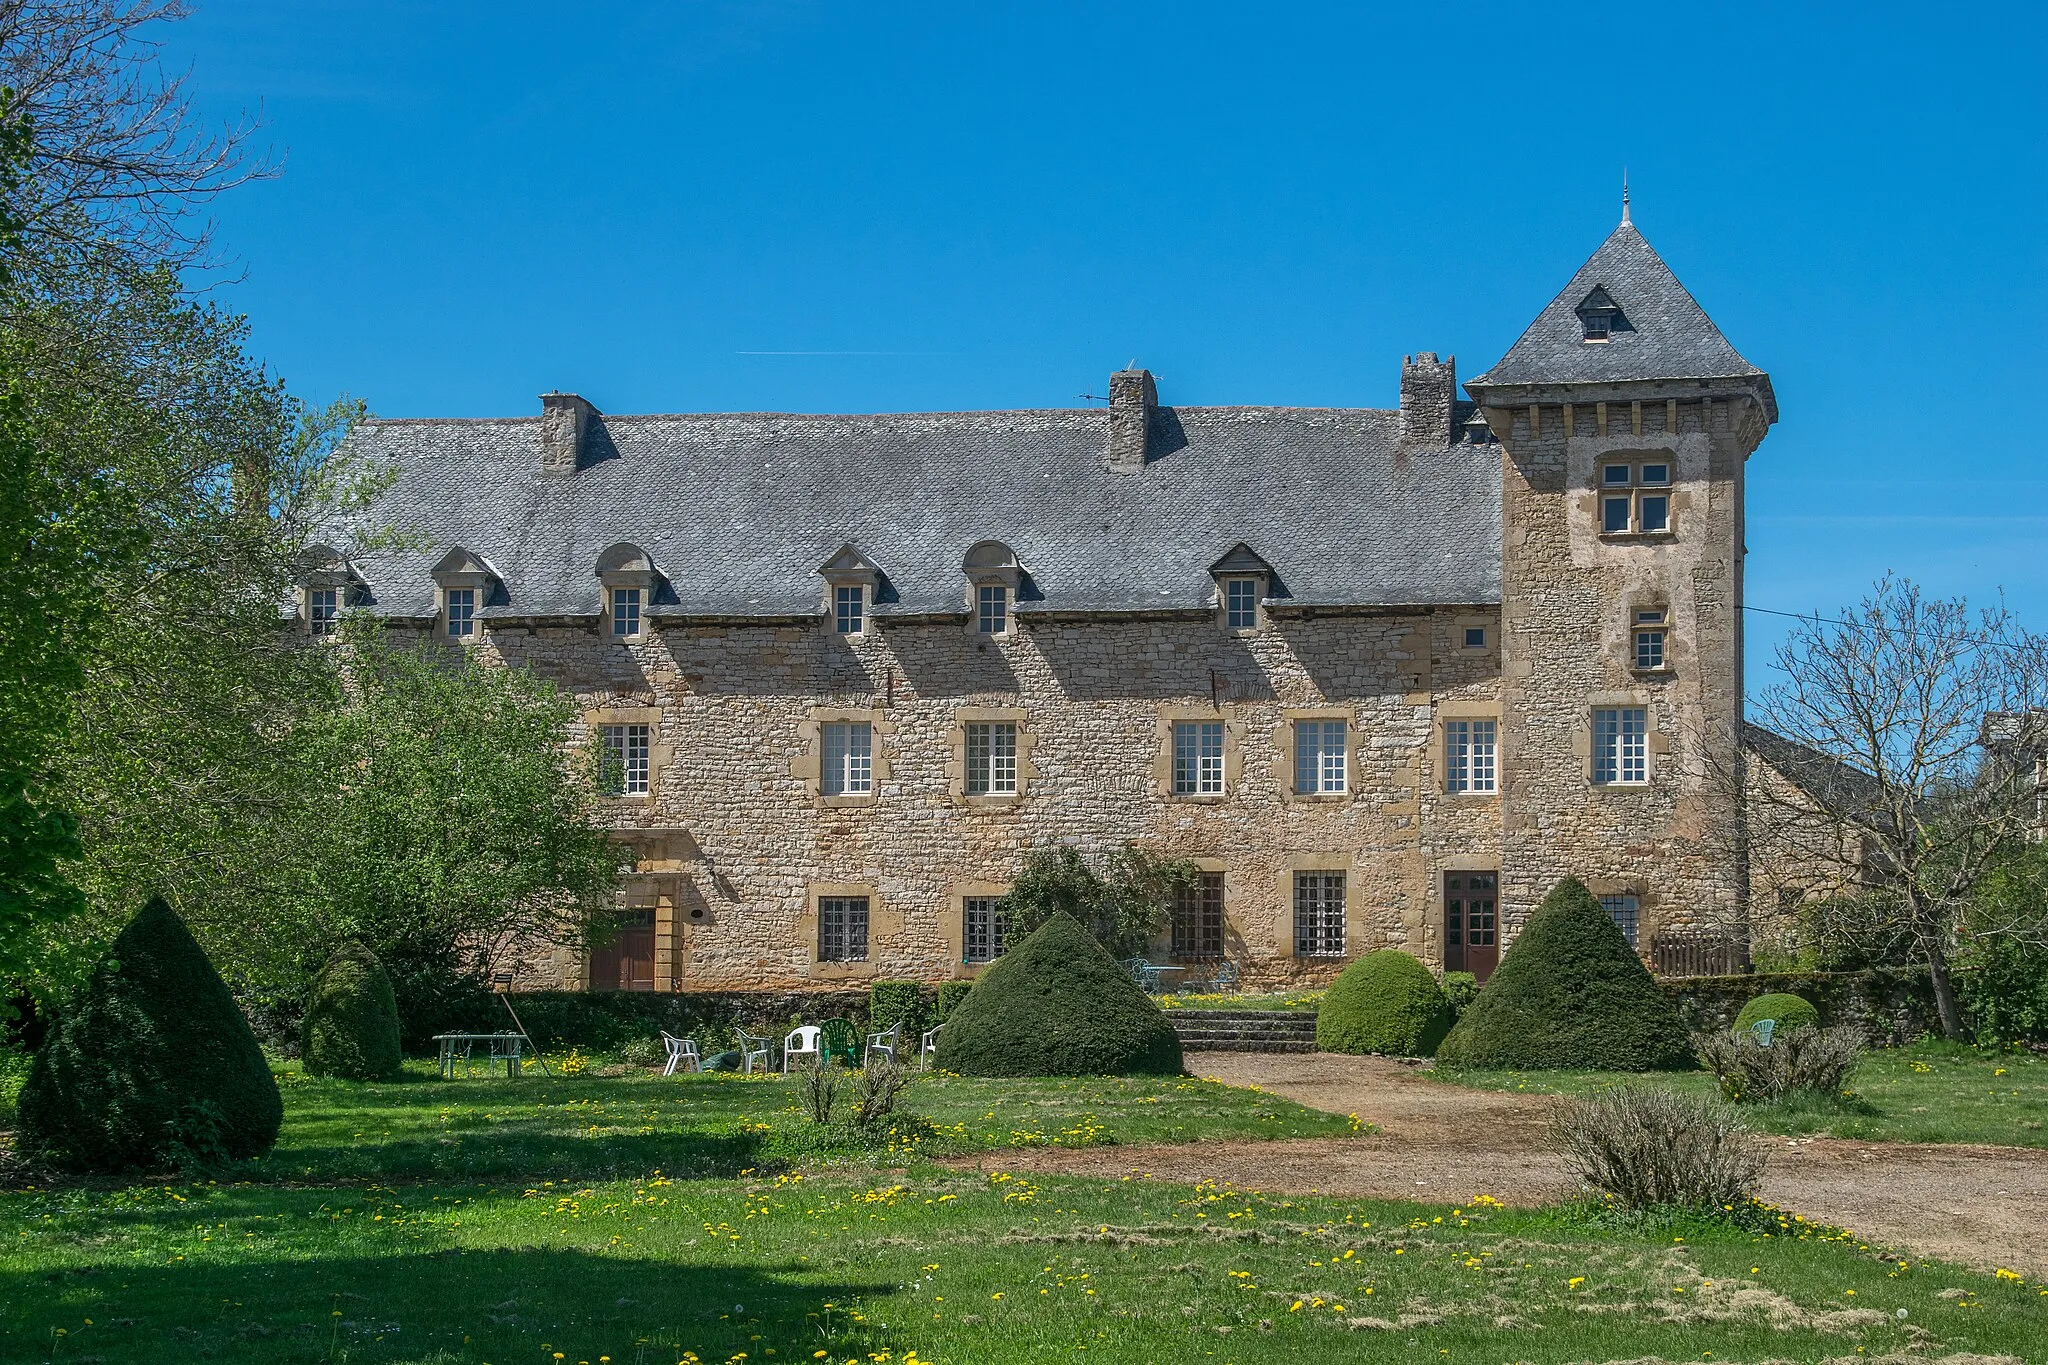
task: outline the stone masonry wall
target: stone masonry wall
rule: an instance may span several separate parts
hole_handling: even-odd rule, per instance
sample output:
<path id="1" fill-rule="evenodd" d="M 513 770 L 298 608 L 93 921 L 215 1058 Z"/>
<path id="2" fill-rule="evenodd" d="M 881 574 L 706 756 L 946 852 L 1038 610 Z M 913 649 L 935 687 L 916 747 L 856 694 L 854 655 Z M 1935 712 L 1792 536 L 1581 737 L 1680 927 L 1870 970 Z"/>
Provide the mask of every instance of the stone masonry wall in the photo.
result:
<path id="1" fill-rule="evenodd" d="M 1097 852 L 1129 839 L 1157 852 L 1193 858 L 1225 875 L 1227 949 L 1256 984 L 1327 981 L 1342 961 L 1293 957 L 1292 873 L 1301 868 L 1348 873 L 1347 957 L 1391 945 L 1439 960 L 1443 870 L 1500 866 L 1498 798 L 1445 796 L 1436 741 L 1440 714 L 1498 714 L 1497 611 L 1478 608 L 1273 617 L 1254 633 L 1227 633 L 1210 617 L 1023 622 L 1007 636 L 978 637 L 959 621 L 883 621 L 862 637 L 837 637 L 820 624 L 657 625 L 640 639 L 614 643 L 586 625 L 490 625 L 476 649 L 505 663 L 526 664 L 575 692 L 585 709 L 582 743 L 604 722 L 648 722 L 655 740 L 650 796 L 610 802 L 610 818 L 641 855 L 626 901 L 656 909 L 656 989 L 820 988 L 890 977 L 962 976 L 962 896 L 1004 891 L 1030 846 L 1060 840 Z M 1012 801 L 960 795 L 960 720 L 977 712 L 1022 719 L 1023 793 Z M 1222 798 L 1173 797 L 1166 788 L 1169 722 L 1211 716 L 1228 724 L 1228 793 Z M 1341 717 L 1350 724 L 1350 791 L 1334 798 L 1293 795 L 1290 720 Z M 868 800 L 817 795 L 818 727 L 842 717 L 873 720 L 877 793 Z M 816 900 L 821 888 L 872 896 L 869 960 L 850 964 L 818 962 Z M 513 962 L 522 990 L 586 985 L 582 955 L 565 945 L 528 944 Z M 1465 648 L 1465 627 L 1485 627 L 1486 648 Z"/>

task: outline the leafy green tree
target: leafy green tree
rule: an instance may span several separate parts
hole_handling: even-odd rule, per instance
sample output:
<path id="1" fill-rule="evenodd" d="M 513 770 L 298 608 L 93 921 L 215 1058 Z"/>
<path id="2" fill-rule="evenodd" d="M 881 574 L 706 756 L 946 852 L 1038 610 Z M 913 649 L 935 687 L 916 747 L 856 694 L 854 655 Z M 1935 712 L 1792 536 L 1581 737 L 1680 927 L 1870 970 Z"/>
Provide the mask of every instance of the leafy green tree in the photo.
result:
<path id="1" fill-rule="evenodd" d="M 343 677 L 331 701 L 301 718 L 286 744 L 307 785 L 326 783 L 297 836 L 307 853 L 317 904 L 319 941 L 361 940 L 388 962 L 428 959 L 486 967 L 506 945 L 526 935 L 583 936 L 611 907 L 625 850 L 598 826 L 594 755 L 567 742 L 577 712 L 573 699 L 527 669 L 486 664 L 430 638 L 398 643 L 377 624 L 345 620 L 340 646 Z M 396 971 L 403 1015 L 406 974 Z"/>
<path id="2" fill-rule="evenodd" d="M 1059 913 L 1068 915 L 1086 928 L 1115 959 L 1145 955 L 1167 921 L 1175 894 L 1196 884 L 1200 869 L 1189 860 L 1160 858 L 1128 842 L 1106 855 L 1100 872 L 1071 845 L 1051 845 L 1031 850 L 1005 901 L 1008 930 L 1013 940 L 1030 933 Z"/>

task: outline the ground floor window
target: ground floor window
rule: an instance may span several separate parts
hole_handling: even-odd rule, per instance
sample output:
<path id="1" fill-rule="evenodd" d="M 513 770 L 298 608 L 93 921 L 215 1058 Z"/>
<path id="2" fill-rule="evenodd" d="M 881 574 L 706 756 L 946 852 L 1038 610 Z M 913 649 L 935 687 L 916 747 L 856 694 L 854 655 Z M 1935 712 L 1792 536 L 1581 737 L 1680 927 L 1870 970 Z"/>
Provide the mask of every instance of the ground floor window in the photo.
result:
<path id="1" fill-rule="evenodd" d="M 1345 906 L 1346 874 L 1342 872 L 1297 872 L 1294 881 L 1295 952 L 1297 956 L 1343 956 L 1345 949 Z"/>
<path id="2" fill-rule="evenodd" d="M 971 964 L 987 963 L 1000 956 L 1006 948 L 1007 924 L 1001 897 L 965 897 L 964 902 L 964 961 Z"/>
<path id="3" fill-rule="evenodd" d="M 819 899 L 819 960 L 831 962 L 858 962 L 867 960 L 870 904 L 867 896 L 830 896 Z"/>
<path id="4" fill-rule="evenodd" d="M 1638 896 L 1632 893 L 1618 893 L 1601 896 L 1601 904 L 1622 931 L 1631 948 L 1639 948 L 1640 913 Z"/>
<path id="5" fill-rule="evenodd" d="M 600 946 L 592 947 L 589 956 L 589 988 L 594 991 L 654 991 L 655 937 L 655 911 L 651 908 L 621 911 L 612 936 Z"/>
<path id="6" fill-rule="evenodd" d="M 1222 956 L 1224 932 L 1224 875 L 1220 872 L 1203 872 L 1191 883 L 1177 888 L 1171 910 L 1171 952 L 1175 958 L 1213 958 Z"/>

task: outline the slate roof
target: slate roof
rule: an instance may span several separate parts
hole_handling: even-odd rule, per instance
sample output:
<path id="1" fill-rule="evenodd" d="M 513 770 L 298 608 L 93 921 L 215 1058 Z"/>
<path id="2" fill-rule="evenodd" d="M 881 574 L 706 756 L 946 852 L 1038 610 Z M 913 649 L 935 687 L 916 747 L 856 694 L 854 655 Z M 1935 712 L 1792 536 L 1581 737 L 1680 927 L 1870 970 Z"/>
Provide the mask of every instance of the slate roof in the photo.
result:
<path id="1" fill-rule="evenodd" d="M 1494 367 L 1465 383 L 1474 392 L 1493 386 L 1620 382 L 1637 380 L 1754 378 L 1761 381 L 1767 404 L 1774 405 L 1767 376 L 1739 354 L 1633 225 L 1625 221 L 1609 236 Z M 1609 341 L 1586 342 L 1578 308 L 1595 289 L 1603 289 L 1620 310 Z"/>
<path id="2" fill-rule="evenodd" d="M 406 549 L 354 557 L 374 613 L 419 618 L 435 612 L 433 565 L 457 544 L 486 560 L 504 581 L 479 610 L 484 618 L 596 614 L 600 604 L 597 558 L 611 545 L 628 541 L 646 550 L 671 587 L 649 603 L 649 616 L 783 616 L 816 614 L 823 598 L 818 566 L 848 543 L 872 559 L 883 575 L 874 615 L 966 613 L 964 553 L 984 538 L 1006 542 L 1025 569 L 1017 613 L 1211 608 L 1211 565 L 1241 541 L 1274 568 L 1273 598 L 1291 606 L 1465 605 L 1500 601 L 1500 448 L 1482 443 L 1404 451 L 1395 411 L 1216 406 L 1158 409 L 1152 433 L 1159 453 L 1139 473 L 1106 469 L 1107 415 L 1102 409 L 851 416 L 736 414 L 595 417 L 583 466 L 572 473 L 541 472 L 539 419 L 370 420 L 350 437 L 360 453 L 395 467 L 395 482 L 368 519 L 406 536 Z M 346 528 L 336 528 L 335 547 L 349 553 Z"/>

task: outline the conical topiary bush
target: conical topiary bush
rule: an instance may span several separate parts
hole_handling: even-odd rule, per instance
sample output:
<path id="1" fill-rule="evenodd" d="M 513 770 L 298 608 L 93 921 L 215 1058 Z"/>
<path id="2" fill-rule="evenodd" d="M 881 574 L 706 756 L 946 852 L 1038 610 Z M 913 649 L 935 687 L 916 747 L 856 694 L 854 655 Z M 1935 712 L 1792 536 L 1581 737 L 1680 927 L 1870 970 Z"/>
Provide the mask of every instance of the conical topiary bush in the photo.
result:
<path id="1" fill-rule="evenodd" d="M 220 976 L 174 910 L 156 897 L 119 934 L 37 1053 L 18 1101 L 19 1145 L 29 1159 L 69 1170 L 103 1172 L 160 1168 L 174 1163 L 260 1156 L 274 1146 L 283 1116 L 280 1095 L 257 1041 Z"/>
<path id="2" fill-rule="evenodd" d="M 985 969 L 965 998 L 953 1009 L 939 1038 L 937 1062 L 945 1070 L 976 1076 L 1062 1076 L 1181 1073 L 1181 1044 L 1164 1014 L 1075 918 L 1057 913 Z"/>
<path id="3" fill-rule="evenodd" d="M 1482 1069 L 1540 1069 L 1573 1068 L 1625 1071 L 1688 1069 L 1695 1064 L 1688 1034 L 1673 1003 L 1663 994 L 1598 900 L 1575 878 L 1561 882 L 1530 917 L 1493 974 L 1436 1052 L 1439 1064 Z"/>
<path id="4" fill-rule="evenodd" d="M 1327 990 L 1317 1010 L 1317 1046 L 1323 1052 L 1421 1057 L 1433 1054 L 1451 1027 L 1454 1016 L 1449 1001 L 1431 973 L 1414 956 L 1399 950 L 1389 949 L 1370 953 L 1349 964 Z"/>
<path id="5" fill-rule="evenodd" d="M 301 1051 L 306 1074 L 362 1081 L 391 1079 L 398 1074 L 401 1062 L 399 1020 L 391 981 L 376 956 L 360 944 L 347 944 L 335 952 L 315 979 L 301 1031 Z"/>

